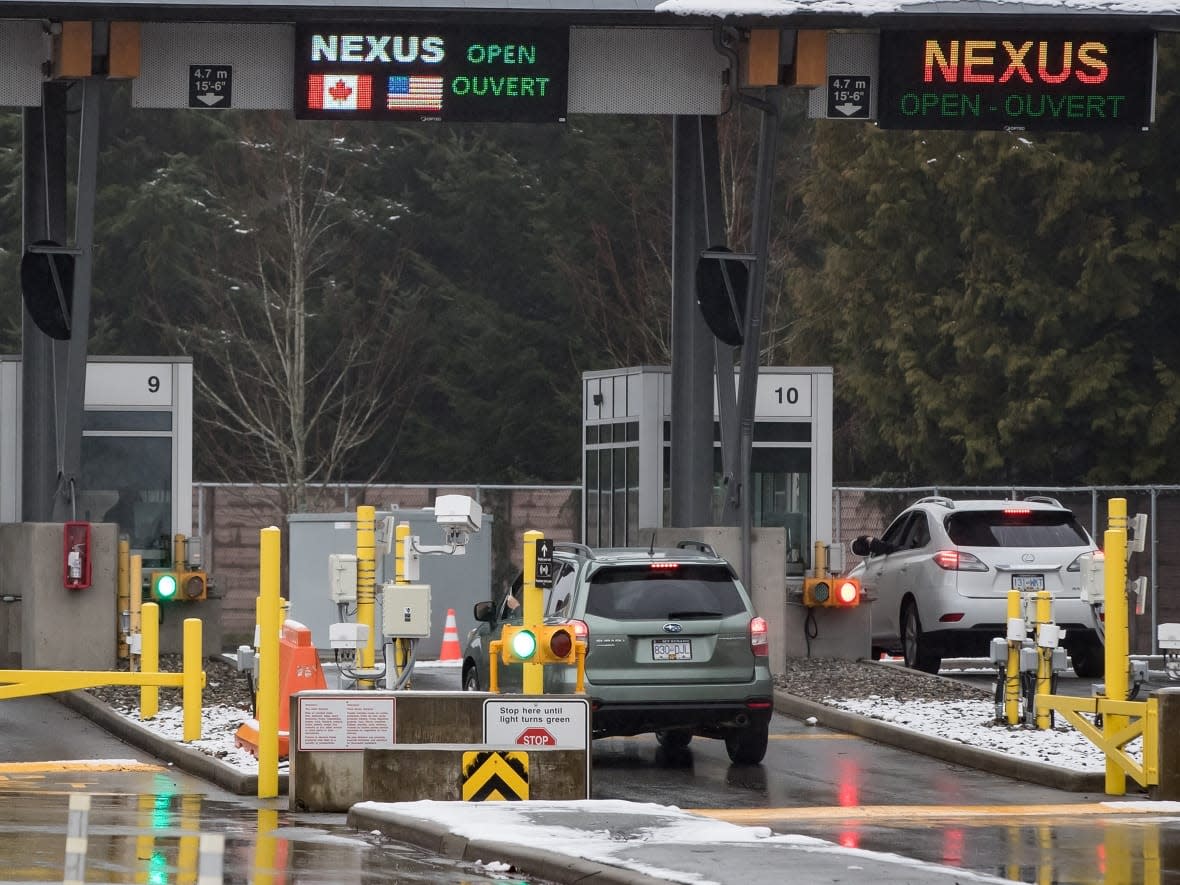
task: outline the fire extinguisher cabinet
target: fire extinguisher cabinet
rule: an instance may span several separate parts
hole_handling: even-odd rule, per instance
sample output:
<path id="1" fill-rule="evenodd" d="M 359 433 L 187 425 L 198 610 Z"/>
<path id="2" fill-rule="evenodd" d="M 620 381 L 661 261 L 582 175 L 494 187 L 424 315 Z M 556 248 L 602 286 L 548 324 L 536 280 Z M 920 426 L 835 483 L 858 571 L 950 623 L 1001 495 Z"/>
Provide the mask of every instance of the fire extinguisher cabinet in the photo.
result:
<path id="1" fill-rule="evenodd" d="M 64 539 L 63 562 L 64 573 L 63 582 L 66 589 L 75 590 L 85 589 L 91 587 L 91 527 L 89 522 L 72 521 L 64 523 Z"/>

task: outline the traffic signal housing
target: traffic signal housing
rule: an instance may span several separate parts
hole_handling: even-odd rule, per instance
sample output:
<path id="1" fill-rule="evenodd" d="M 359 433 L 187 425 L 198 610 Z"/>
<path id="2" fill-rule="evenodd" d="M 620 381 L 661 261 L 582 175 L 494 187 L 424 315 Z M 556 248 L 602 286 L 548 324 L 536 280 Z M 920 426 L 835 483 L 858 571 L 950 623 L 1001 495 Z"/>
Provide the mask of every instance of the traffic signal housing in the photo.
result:
<path id="1" fill-rule="evenodd" d="M 505 625 L 501 633 L 502 660 L 506 663 L 576 664 L 576 638 L 574 628 L 568 624 L 555 625 L 543 625 L 535 628 Z"/>
<path id="2" fill-rule="evenodd" d="M 200 601 L 207 598 L 208 579 L 205 570 L 185 570 L 177 573 L 179 590 L 177 597 L 183 601 Z"/>
<path id="3" fill-rule="evenodd" d="M 176 601 L 198 601 L 206 599 L 208 583 L 207 574 L 201 570 L 167 570 L 152 571 L 150 578 L 150 596 L 153 602 L 170 603 Z"/>
<path id="4" fill-rule="evenodd" d="M 150 598 L 156 602 L 172 602 L 178 597 L 180 585 L 177 573 L 171 570 L 157 570 L 150 573 Z"/>
<path id="5" fill-rule="evenodd" d="M 861 598 L 861 585 L 858 579 L 828 576 L 820 578 L 805 578 L 803 586 L 803 604 L 808 607 L 828 607 L 849 608 L 859 605 Z"/>

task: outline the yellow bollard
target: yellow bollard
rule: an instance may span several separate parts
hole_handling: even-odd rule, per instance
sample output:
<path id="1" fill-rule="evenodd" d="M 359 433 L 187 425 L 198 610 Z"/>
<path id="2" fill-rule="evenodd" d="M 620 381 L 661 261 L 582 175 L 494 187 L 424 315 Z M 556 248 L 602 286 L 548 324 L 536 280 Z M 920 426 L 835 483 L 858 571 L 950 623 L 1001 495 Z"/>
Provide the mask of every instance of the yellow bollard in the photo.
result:
<path id="1" fill-rule="evenodd" d="M 159 606 L 155 603 L 149 602 L 142 605 L 142 633 L 141 672 L 146 673 L 159 673 L 159 645 L 158 641 L 159 625 Z M 158 686 L 143 685 L 140 690 L 140 711 L 141 719 L 151 719 L 157 714 L 159 707 Z"/>
<path id="2" fill-rule="evenodd" d="M 1104 604 L 1105 612 L 1105 686 L 1107 699 L 1124 702 L 1128 695 L 1128 661 L 1129 645 L 1126 585 L 1127 512 L 1125 498 L 1111 498 L 1108 503 L 1108 527 L 1104 536 L 1105 566 Z M 1106 764 L 1105 792 L 1109 795 L 1124 795 L 1126 787 L 1124 769 L 1108 757 Z M 1108 740 L 1128 725 L 1128 716 L 1107 714 L 1103 718 L 1103 735 Z"/>
<path id="3" fill-rule="evenodd" d="M 1020 642 L 1009 639 L 1004 688 L 1005 708 L 1005 719 L 1008 725 L 1015 725 L 1019 721 L 1020 695 Z M 1016 590 L 1009 590 L 1007 600 L 1007 617 L 1009 621 L 1022 617 L 1021 594 Z"/>
<path id="4" fill-rule="evenodd" d="M 118 544 L 117 575 L 117 608 L 116 615 L 117 655 L 121 660 L 129 656 L 128 636 L 129 629 L 124 625 L 124 616 L 130 617 L 130 594 L 129 590 L 130 568 L 130 540 L 125 537 L 120 537 Z"/>
<path id="5" fill-rule="evenodd" d="M 141 653 L 141 648 L 137 650 L 137 640 L 142 641 L 141 630 L 142 582 L 142 555 L 136 554 L 129 557 L 130 630 L 131 642 L 130 670 L 134 672 L 139 668 L 137 658 Z"/>
<path id="6" fill-rule="evenodd" d="M 362 669 L 373 669 L 375 661 L 375 576 L 376 570 L 375 547 L 375 507 L 363 505 L 357 508 L 356 558 L 357 562 L 357 623 L 368 626 L 368 639 L 366 645 L 361 649 L 360 664 Z M 365 680 L 359 683 L 371 688 L 371 681 Z"/>
<path id="7" fill-rule="evenodd" d="M 182 705 L 183 713 L 183 741 L 190 742 L 200 739 L 202 726 L 202 692 L 204 680 L 202 669 L 202 621 L 197 618 L 186 618 L 183 623 Z"/>
<path id="8" fill-rule="evenodd" d="M 536 542 L 544 538 L 544 533 L 534 530 L 530 530 L 523 533 L 523 626 L 534 631 L 540 641 L 538 629 L 543 624 L 544 598 L 543 590 L 535 585 L 536 563 Z M 544 694 L 544 669 L 541 663 L 534 661 L 526 661 L 523 665 L 523 693 L 528 694 Z"/>
<path id="9" fill-rule="evenodd" d="M 409 523 L 404 522 L 397 525 L 395 531 L 395 584 L 410 583 L 406 570 L 406 555 L 411 543 L 411 528 Z M 396 675 L 399 680 L 409 657 L 409 651 L 406 640 L 398 639 L 395 644 L 395 656 Z"/>
<path id="10" fill-rule="evenodd" d="M 272 798 L 278 795 L 279 654 L 280 558 L 281 537 L 279 528 L 272 526 L 260 531 L 259 676 L 257 689 L 258 747 L 258 798 Z"/>
<path id="11" fill-rule="evenodd" d="M 1040 632 L 1047 625 L 1052 623 L 1052 599 L 1049 591 L 1043 590 L 1036 593 L 1036 635 L 1038 639 L 1037 654 L 1036 695 L 1049 695 L 1052 690 L 1052 672 L 1053 648 L 1042 647 L 1039 642 Z M 1051 724 L 1051 713 L 1049 709 L 1038 706 L 1036 710 L 1036 725 L 1038 729 L 1049 729 Z"/>

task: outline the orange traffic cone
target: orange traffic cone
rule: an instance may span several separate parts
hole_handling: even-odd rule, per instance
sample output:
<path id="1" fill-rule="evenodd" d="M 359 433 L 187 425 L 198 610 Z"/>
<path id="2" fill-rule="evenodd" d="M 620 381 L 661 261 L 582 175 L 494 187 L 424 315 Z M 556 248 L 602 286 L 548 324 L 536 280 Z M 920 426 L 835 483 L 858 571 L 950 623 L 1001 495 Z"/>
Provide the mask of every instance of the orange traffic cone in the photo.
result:
<path id="1" fill-rule="evenodd" d="M 447 613 L 439 661 L 458 661 L 462 658 L 454 609 L 447 609 Z"/>

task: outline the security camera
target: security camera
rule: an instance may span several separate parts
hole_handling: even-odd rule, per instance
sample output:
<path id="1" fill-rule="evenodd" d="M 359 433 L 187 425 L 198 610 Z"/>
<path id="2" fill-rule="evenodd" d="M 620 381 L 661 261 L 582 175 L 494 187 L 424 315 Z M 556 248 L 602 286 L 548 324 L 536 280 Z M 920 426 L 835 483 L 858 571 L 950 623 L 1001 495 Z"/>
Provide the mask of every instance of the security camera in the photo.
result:
<path id="1" fill-rule="evenodd" d="M 467 495 L 443 495 L 436 498 L 434 508 L 436 522 L 448 532 L 474 533 L 479 531 L 482 519 L 482 508 L 476 501 Z"/>

